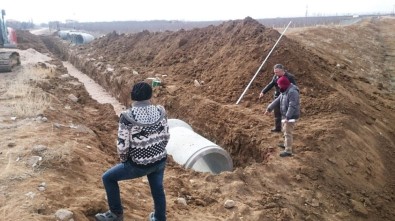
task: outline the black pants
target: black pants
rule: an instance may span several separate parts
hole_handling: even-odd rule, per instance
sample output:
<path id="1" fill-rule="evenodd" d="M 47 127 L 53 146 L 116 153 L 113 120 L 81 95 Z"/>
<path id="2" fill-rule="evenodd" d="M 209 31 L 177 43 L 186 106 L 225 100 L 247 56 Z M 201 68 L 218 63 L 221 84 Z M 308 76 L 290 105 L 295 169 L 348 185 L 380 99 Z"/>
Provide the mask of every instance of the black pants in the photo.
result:
<path id="1" fill-rule="evenodd" d="M 274 113 L 274 118 L 275 124 L 274 129 L 277 130 L 281 131 L 281 118 L 280 105 L 276 105 L 278 106 L 275 106 L 273 111 Z"/>

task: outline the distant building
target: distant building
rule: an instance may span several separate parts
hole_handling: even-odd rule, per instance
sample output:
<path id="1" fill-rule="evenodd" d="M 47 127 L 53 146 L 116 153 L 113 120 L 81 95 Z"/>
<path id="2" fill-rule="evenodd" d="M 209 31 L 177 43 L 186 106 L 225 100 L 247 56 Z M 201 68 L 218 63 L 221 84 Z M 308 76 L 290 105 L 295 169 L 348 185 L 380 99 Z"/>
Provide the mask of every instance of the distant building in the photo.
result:
<path id="1" fill-rule="evenodd" d="M 78 23 L 78 21 L 69 19 L 65 20 L 65 23 L 68 24 L 73 24 Z"/>

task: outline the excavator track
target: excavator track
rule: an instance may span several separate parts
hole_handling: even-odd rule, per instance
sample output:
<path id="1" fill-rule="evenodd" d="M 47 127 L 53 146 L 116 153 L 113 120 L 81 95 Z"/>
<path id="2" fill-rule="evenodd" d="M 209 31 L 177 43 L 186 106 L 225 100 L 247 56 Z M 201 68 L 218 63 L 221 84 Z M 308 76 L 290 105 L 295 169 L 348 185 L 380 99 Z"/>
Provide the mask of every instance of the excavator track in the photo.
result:
<path id="1" fill-rule="evenodd" d="M 20 65 L 20 56 L 18 52 L 8 51 L 4 51 L 6 52 L 0 52 L 0 72 L 10 72 L 16 66 Z"/>

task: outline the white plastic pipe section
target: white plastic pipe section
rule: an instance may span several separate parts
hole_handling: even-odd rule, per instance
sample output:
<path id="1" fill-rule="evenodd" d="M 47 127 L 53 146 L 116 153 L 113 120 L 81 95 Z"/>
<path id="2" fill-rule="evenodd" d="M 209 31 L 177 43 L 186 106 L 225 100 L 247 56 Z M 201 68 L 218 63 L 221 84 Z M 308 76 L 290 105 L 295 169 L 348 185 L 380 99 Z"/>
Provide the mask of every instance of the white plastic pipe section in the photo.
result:
<path id="1" fill-rule="evenodd" d="M 223 171 L 232 171 L 233 167 L 233 163 L 229 154 L 222 148 L 198 134 L 193 131 L 192 127 L 182 120 L 176 119 L 169 119 L 168 121 L 170 133 L 170 139 L 166 148 L 168 152 L 178 164 L 182 165 L 186 168 L 190 168 L 199 172 L 209 172 L 214 174 L 218 174 Z"/>

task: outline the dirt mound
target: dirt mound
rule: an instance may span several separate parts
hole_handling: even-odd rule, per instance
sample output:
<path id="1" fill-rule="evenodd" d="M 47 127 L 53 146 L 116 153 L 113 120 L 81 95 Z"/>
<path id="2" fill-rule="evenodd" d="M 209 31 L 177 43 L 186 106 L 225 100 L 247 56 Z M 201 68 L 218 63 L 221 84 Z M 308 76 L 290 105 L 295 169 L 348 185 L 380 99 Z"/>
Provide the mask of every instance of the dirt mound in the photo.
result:
<path id="1" fill-rule="evenodd" d="M 114 68 L 115 75 L 130 75 L 130 71 L 122 74 L 122 67 L 129 67 L 132 63 L 132 68 L 143 76 L 141 77 L 160 75 L 168 75 L 163 79 L 166 84 L 177 85 L 193 85 L 194 79 L 204 83 L 204 89 L 191 87 L 187 89 L 217 102 L 231 104 L 235 102 L 257 69 L 280 35 L 277 31 L 265 27 L 250 17 L 242 21 L 231 21 L 215 26 L 187 31 L 182 30 L 177 32 L 151 33 L 147 31 L 131 35 L 118 34 L 114 33 L 108 35 L 83 48 L 77 54 L 99 59 L 109 64 Z M 309 80 L 312 76 L 307 77 L 306 68 L 311 72 L 322 72 L 327 73 L 331 71 L 324 63 L 318 68 L 315 64 L 320 62 L 318 57 L 305 52 L 301 46 L 290 39 L 284 38 L 263 71 L 265 75 L 254 84 L 252 89 L 256 94 L 256 89 L 260 90 L 262 86 L 271 76 L 270 72 L 273 65 L 280 61 L 288 65 L 287 67 L 297 73 L 299 78 L 307 78 L 300 83 L 316 90 L 325 89 L 327 85 L 318 83 L 313 79 Z M 124 97 L 124 102 L 128 102 L 128 97 Z M 258 102 L 255 95 L 253 102 Z"/>
<path id="2" fill-rule="evenodd" d="M 234 160 L 235 170 L 217 175 L 199 173 L 184 169 L 169 158 L 165 179 L 169 220 L 391 220 L 394 216 L 393 206 L 395 182 L 393 161 L 395 141 L 395 99 L 390 78 L 395 75 L 389 57 L 395 50 L 393 41 L 395 21 L 386 19 L 374 19 L 350 26 L 332 26 L 290 31 L 281 41 L 239 105 L 235 103 L 280 35 L 278 31 L 264 26 L 250 18 L 242 20 L 225 22 L 220 25 L 186 31 L 152 33 L 147 31 L 130 35 L 112 33 L 84 46 L 70 46 L 53 37 L 42 37 L 45 44 L 57 56 L 71 61 L 74 65 L 97 81 L 123 103 L 129 104 L 129 88 L 135 82 L 153 77 L 161 78 L 161 86 L 154 88 L 154 102 L 164 104 L 171 118 L 179 118 L 189 123 L 196 131 L 227 150 Z M 66 208 L 73 211 L 75 220 L 92 220 L 92 215 L 107 208 L 100 176 L 111 165 L 118 161 L 114 145 L 117 119 L 108 105 L 96 104 L 74 78 L 64 78 L 64 69 L 58 59 L 49 63 L 56 64 L 55 75 L 37 85 L 52 98 L 51 106 L 44 113 L 50 124 L 41 124 L 30 137 L 23 136 L 24 130 L 17 130 L 14 135 L 27 144 L 18 146 L 32 146 L 26 143 L 41 144 L 45 141 L 33 139 L 49 134 L 45 144 L 58 155 L 45 163 L 39 173 L 32 173 L 12 182 L 14 189 L 35 193 L 36 197 L 17 210 L 26 217 L 30 215 L 41 220 L 51 220 L 57 209 Z M 301 91 L 302 115 L 295 132 L 295 157 L 280 160 L 276 144 L 283 139 L 281 135 L 269 133 L 273 119 L 262 116 L 262 110 L 273 97 L 269 94 L 259 101 L 258 93 L 272 77 L 272 65 L 282 62 L 295 76 Z M 121 192 L 127 220 L 145 220 L 151 209 L 150 193 L 145 179 L 121 182 Z M 0 198 L 1 208 L 7 215 L 11 205 L 19 205 L 11 198 L 22 200 L 25 196 L 13 191 L 10 185 L 2 183 L 6 194 Z M 48 183 L 48 190 L 37 193 L 33 189 L 44 180 Z M 231 210 L 224 207 L 224 202 L 230 199 L 237 203 Z M 67 97 L 71 92 L 79 98 L 79 102 L 72 102 Z M 3 151 L 13 142 L 3 139 Z M 187 206 L 177 202 L 180 197 L 186 199 Z M 30 156 L 25 147 L 23 160 Z"/>
<path id="3" fill-rule="evenodd" d="M 41 40 L 27 30 L 17 30 L 16 35 L 17 33 L 17 38 L 18 46 L 17 44 L 18 49 L 26 50 L 27 49 L 32 48 L 41 53 L 45 54 L 49 53 L 48 49 L 47 48 Z"/>
<path id="4" fill-rule="evenodd" d="M 365 76 L 359 76 L 360 70 L 378 69 L 383 61 L 378 56 L 385 54 L 384 48 L 376 47 L 380 37 L 376 33 L 378 28 L 375 20 L 367 20 L 362 24 L 346 27 L 330 27 L 313 30 L 311 35 L 318 38 L 313 45 L 304 45 L 285 36 L 238 107 L 234 104 L 253 74 L 280 34 L 275 30 L 267 28 L 250 18 L 240 21 L 231 21 L 215 26 L 187 31 L 157 33 L 143 32 L 132 35 L 118 35 L 114 33 L 96 41 L 92 44 L 75 51 L 75 65 L 82 68 L 91 67 L 90 74 L 115 94 L 126 104 L 128 99 L 129 87 L 133 82 L 156 76 L 162 78 L 164 85 L 156 90 L 156 101 L 165 104 L 171 116 L 189 122 L 198 131 L 230 152 L 237 168 L 272 160 L 271 148 L 278 141 L 274 136 L 265 132 L 272 124 L 261 116 L 262 102 L 267 103 L 272 98 L 267 95 L 263 101 L 258 101 L 258 94 L 271 77 L 272 66 L 276 63 L 283 63 L 296 76 L 302 99 L 302 120 L 298 127 L 296 148 L 302 156 L 300 160 L 305 165 L 309 165 L 302 174 L 314 180 L 320 180 L 330 187 L 328 193 L 336 186 L 345 190 L 357 188 L 366 188 L 387 182 L 384 177 L 372 175 L 371 171 L 381 171 L 380 167 L 371 162 L 390 160 L 385 152 L 380 154 L 370 147 L 383 145 L 389 148 L 394 143 L 392 126 L 381 124 L 395 119 L 379 117 L 384 113 L 393 116 L 393 96 L 386 98 L 381 96 L 387 94 L 389 90 L 377 91 L 374 86 L 368 90 L 365 85 L 371 81 Z M 362 174 L 340 184 L 337 180 L 351 175 L 350 170 L 343 170 L 350 164 L 358 168 Z M 335 37 L 336 51 L 332 44 L 324 49 L 320 48 L 327 41 L 331 42 L 327 35 Z M 369 72 L 373 79 L 380 79 L 377 72 Z M 359 157 L 349 155 L 349 146 L 356 153 Z M 102 79 L 109 67 L 114 71 Z M 340 162 L 332 162 L 333 158 L 344 157 Z M 340 59 L 336 57 L 340 51 L 346 55 Z M 358 35 L 366 36 L 358 42 L 355 40 Z M 134 75 L 126 69 L 138 71 L 139 75 Z M 384 131 L 384 140 L 376 136 Z M 195 80 L 201 83 L 200 87 L 193 86 Z M 369 129 L 356 125 L 369 125 Z M 329 176 L 337 181 L 327 181 Z M 98 62 L 88 58 L 100 58 Z M 372 65 L 372 57 L 378 66 Z M 375 110 L 377 106 L 383 107 L 379 111 Z M 366 61 L 370 62 L 371 66 L 366 66 Z M 370 156 L 377 156 L 365 158 L 366 153 Z M 302 36 L 310 34 L 302 32 Z M 360 162 L 357 166 L 355 158 Z M 322 157 L 327 160 L 322 163 Z M 355 34 L 349 35 L 350 30 Z"/>
<path id="5" fill-rule="evenodd" d="M 332 115 L 341 111 L 346 112 L 352 109 L 344 97 L 337 95 L 328 81 L 335 82 L 328 76 L 341 71 L 316 55 L 308 51 L 291 39 L 284 37 L 256 80 L 238 107 L 235 103 L 257 69 L 280 35 L 276 30 L 269 29 L 251 18 L 247 18 L 241 21 L 231 21 L 215 26 L 187 31 L 182 30 L 177 32 L 151 33 L 147 31 L 131 35 L 110 34 L 86 46 L 79 46 L 70 57 L 77 67 L 84 68 L 88 74 L 99 81 L 125 104 L 129 102 L 129 87 L 134 82 L 152 77 L 159 77 L 162 81 L 162 87 L 156 88 L 157 101 L 165 104 L 172 118 L 180 118 L 188 122 L 202 134 L 215 141 L 232 153 L 236 166 L 244 166 L 264 161 L 268 152 L 267 139 L 261 138 L 262 132 L 272 123 L 260 115 L 263 108 L 262 102 L 267 103 L 273 98 L 270 94 L 261 101 L 257 100 L 259 92 L 272 77 L 272 68 L 275 63 L 284 63 L 291 72 L 296 74 L 303 99 L 303 117 L 313 117 L 318 113 Z M 195 80 L 200 83 L 198 87 L 194 85 Z M 139 75 L 133 75 L 134 70 Z"/>

